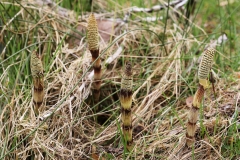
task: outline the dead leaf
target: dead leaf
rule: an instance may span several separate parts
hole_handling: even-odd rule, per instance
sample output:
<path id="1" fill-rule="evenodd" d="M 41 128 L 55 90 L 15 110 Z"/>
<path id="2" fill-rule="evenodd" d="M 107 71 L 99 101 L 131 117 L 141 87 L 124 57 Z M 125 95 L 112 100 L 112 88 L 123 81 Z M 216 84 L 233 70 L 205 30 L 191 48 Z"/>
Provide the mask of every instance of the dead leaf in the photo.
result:
<path id="1" fill-rule="evenodd" d="M 240 72 L 234 72 L 234 74 L 239 80 L 240 78 Z"/>
<path id="2" fill-rule="evenodd" d="M 187 98 L 186 100 L 186 104 L 190 109 L 192 107 L 193 101 L 193 96 L 191 96 Z"/>
<path id="3" fill-rule="evenodd" d="M 105 43 L 109 41 L 112 35 L 113 37 L 117 31 L 117 29 L 118 23 L 116 22 L 111 21 L 107 20 L 105 20 L 97 19 L 97 20 L 98 25 L 99 33 L 101 37 L 104 41 Z"/>
<path id="4" fill-rule="evenodd" d="M 146 127 L 142 124 L 136 124 L 138 125 L 134 126 L 133 131 L 133 137 L 137 138 L 141 136 L 142 136 L 142 135 L 147 133 Z"/>
<path id="5" fill-rule="evenodd" d="M 98 157 L 100 156 L 94 153 L 92 153 L 92 159 L 95 160 L 99 160 L 100 158 Z"/>
<path id="6" fill-rule="evenodd" d="M 96 150 L 96 146 L 93 145 L 92 148 L 92 159 L 95 160 L 105 160 L 105 158 L 104 157 L 100 157 L 97 153 Z"/>
<path id="7" fill-rule="evenodd" d="M 67 41 L 69 44 L 69 49 L 73 49 L 74 47 L 79 45 L 81 40 L 86 34 L 87 23 L 82 22 L 81 23 L 80 22 L 76 28 L 76 30 L 80 33 L 73 32 L 67 40 Z"/>

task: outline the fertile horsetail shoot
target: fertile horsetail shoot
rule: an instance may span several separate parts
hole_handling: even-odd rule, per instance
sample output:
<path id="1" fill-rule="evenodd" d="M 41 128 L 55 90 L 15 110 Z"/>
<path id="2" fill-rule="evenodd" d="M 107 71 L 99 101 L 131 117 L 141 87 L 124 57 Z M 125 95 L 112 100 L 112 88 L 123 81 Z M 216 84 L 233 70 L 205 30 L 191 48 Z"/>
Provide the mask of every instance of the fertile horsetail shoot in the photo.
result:
<path id="1" fill-rule="evenodd" d="M 197 126 L 196 125 L 198 119 L 198 115 L 202 100 L 203 100 L 205 89 L 209 88 L 209 80 L 208 76 L 212 66 L 213 58 L 215 51 L 213 48 L 207 48 L 203 54 L 199 68 L 198 72 L 199 86 L 195 94 L 193 99 L 193 103 L 188 115 L 188 119 L 186 137 L 186 143 L 189 148 L 194 142 L 195 140 L 195 138 L 194 138 Z"/>
<path id="2" fill-rule="evenodd" d="M 132 97 L 132 86 L 133 82 L 132 73 L 132 66 L 130 62 L 128 62 L 127 61 L 126 66 L 122 77 L 121 84 L 120 96 L 121 110 L 122 129 L 124 140 L 125 141 L 127 146 L 126 146 L 128 151 L 131 151 L 133 147 L 132 128 L 132 117 L 131 113 Z"/>
<path id="3" fill-rule="evenodd" d="M 44 83 L 43 66 L 41 60 L 39 56 L 36 52 L 33 52 L 31 55 L 31 59 L 30 66 L 33 79 L 33 83 L 34 87 L 33 94 L 34 110 L 37 115 L 39 114 L 39 110 L 43 102 L 44 92 Z"/>
<path id="4" fill-rule="evenodd" d="M 215 51 L 213 48 L 210 48 L 206 49 L 202 57 L 202 60 L 201 60 L 199 68 L 198 73 L 199 84 L 203 86 L 205 88 L 203 89 L 209 88 L 209 83 L 208 78 L 212 65 L 214 55 Z"/>
<path id="5" fill-rule="evenodd" d="M 88 19 L 87 36 L 88 45 L 88 49 L 90 50 L 92 57 L 92 62 L 96 61 L 95 62 L 93 65 L 94 75 L 93 91 L 94 101 L 97 102 L 99 101 L 100 94 L 101 80 L 101 61 L 99 57 L 99 41 L 97 23 L 93 13 L 91 13 Z"/>

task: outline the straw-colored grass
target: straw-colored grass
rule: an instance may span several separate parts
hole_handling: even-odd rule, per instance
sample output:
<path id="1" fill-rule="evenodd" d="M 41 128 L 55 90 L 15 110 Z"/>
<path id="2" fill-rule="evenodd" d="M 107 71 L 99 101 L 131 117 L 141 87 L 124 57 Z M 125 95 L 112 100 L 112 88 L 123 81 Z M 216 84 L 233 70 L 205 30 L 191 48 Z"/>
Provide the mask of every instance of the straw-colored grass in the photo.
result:
<path id="1" fill-rule="evenodd" d="M 105 8 L 101 8 L 101 14 L 95 14 L 99 26 L 100 40 L 99 44 L 102 67 L 102 77 L 100 103 L 93 106 L 89 103 L 92 97 L 91 87 L 93 80 L 92 62 L 91 52 L 87 49 L 86 32 L 88 13 L 75 12 L 45 1 L 17 1 L 13 2 L 0 2 L 1 12 L 3 42 L 0 46 L 6 46 L 1 54 L 0 71 L 0 159 L 24 159 L 28 158 L 37 159 L 96 159 L 100 157 L 106 159 L 238 159 L 240 154 L 239 128 L 240 124 L 239 107 L 240 100 L 239 70 L 240 50 L 236 46 L 239 35 L 234 15 L 238 7 L 233 6 L 236 2 L 226 5 L 233 10 L 227 10 L 225 4 L 219 4 L 221 13 L 213 10 L 210 3 L 198 3 L 195 13 L 189 27 L 183 25 L 184 21 L 180 11 L 171 7 L 168 11 L 169 16 L 166 22 L 166 9 L 152 14 L 165 17 L 162 21 L 146 22 L 137 20 L 152 15 L 149 13 L 134 14 L 127 24 L 122 21 L 112 21 L 101 18 L 109 17 L 114 19 L 118 16 L 122 18 L 127 6 L 122 7 L 111 1 L 117 7 L 111 12 Z M 215 83 L 216 99 L 210 89 L 206 91 L 203 104 L 200 110 L 200 119 L 196 129 L 195 144 L 193 148 L 186 147 L 186 125 L 189 108 L 187 98 L 195 93 L 197 84 L 197 72 L 199 56 L 211 41 L 216 41 L 225 29 L 229 40 L 222 43 L 216 48 L 217 54 L 214 61 L 213 68 L 217 82 Z M 121 74 L 125 61 L 131 61 L 133 70 L 133 106 L 132 110 L 134 147 L 130 153 L 124 152 L 121 139 L 120 104 L 118 98 L 121 82 Z M 32 92 L 32 78 L 30 68 L 30 54 L 36 49 L 42 56 L 44 72 L 44 92 L 43 110 L 37 118 L 34 114 Z M 218 22 L 208 14 L 216 13 L 222 19 Z M 94 112 L 97 105 L 100 111 Z M 231 19 L 232 29 L 228 23 Z M 229 16 L 223 16 L 222 12 Z M 110 26 L 106 30 L 105 26 Z"/>

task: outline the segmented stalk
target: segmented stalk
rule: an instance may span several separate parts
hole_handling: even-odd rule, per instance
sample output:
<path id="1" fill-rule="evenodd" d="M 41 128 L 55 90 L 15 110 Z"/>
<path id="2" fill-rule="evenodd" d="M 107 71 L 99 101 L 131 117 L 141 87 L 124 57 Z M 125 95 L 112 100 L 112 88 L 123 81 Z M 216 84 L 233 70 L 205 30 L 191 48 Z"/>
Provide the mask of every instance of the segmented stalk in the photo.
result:
<path id="1" fill-rule="evenodd" d="M 122 76 L 121 85 L 120 95 L 121 111 L 122 129 L 125 143 L 126 141 L 127 146 L 126 146 L 128 151 L 131 151 L 133 147 L 132 128 L 132 117 L 131 113 L 132 97 L 132 85 L 133 81 L 132 74 L 132 68 L 131 63 L 127 62 L 125 68 L 124 72 Z"/>
<path id="2" fill-rule="evenodd" d="M 192 146 L 195 140 L 195 138 L 194 138 L 197 126 L 196 125 L 198 118 L 199 111 L 204 95 L 205 89 L 209 88 L 209 81 L 208 76 L 212 66 L 213 58 L 215 51 L 213 48 L 207 48 L 203 54 L 200 64 L 198 72 L 199 86 L 194 96 L 193 101 L 192 107 L 191 107 L 188 115 L 188 119 L 186 135 L 186 143 L 188 147 Z"/>
<path id="3" fill-rule="evenodd" d="M 43 102 L 44 94 L 44 83 L 43 66 L 40 58 L 35 51 L 31 55 L 31 59 L 30 66 L 33 79 L 33 83 L 34 87 L 33 94 L 34 110 L 37 115 L 39 114 L 39 110 Z"/>
<path id="4" fill-rule="evenodd" d="M 194 135 L 195 137 L 195 132 L 197 127 L 196 124 L 198 119 L 199 111 L 203 97 L 204 97 L 204 91 L 205 91 L 203 86 L 199 85 L 199 86 L 194 96 L 193 101 L 192 107 L 190 109 L 188 116 L 187 130 L 186 135 L 187 139 L 186 140 L 187 146 L 189 146 L 189 147 L 193 144 L 195 140 Z"/>
<path id="5" fill-rule="evenodd" d="M 99 57 L 99 41 L 97 23 L 93 13 L 91 13 L 88 20 L 87 34 L 88 48 L 90 50 L 92 57 L 92 62 L 96 61 L 93 65 L 94 75 L 93 92 L 93 94 L 95 102 L 98 102 L 99 100 L 100 95 L 101 79 L 101 61 Z"/>

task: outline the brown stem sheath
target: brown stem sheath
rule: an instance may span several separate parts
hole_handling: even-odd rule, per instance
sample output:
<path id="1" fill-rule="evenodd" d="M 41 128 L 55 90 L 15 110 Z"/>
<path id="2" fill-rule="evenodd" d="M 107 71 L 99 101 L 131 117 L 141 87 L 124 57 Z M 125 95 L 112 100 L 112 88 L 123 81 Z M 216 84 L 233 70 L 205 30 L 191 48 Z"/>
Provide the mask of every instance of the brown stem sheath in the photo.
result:
<path id="1" fill-rule="evenodd" d="M 94 75 L 93 90 L 94 101 L 97 103 L 99 100 L 100 95 L 101 79 L 101 61 L 99 57 L 98 59 L 99 54 L 99 50 L 90 50 L 90 51 L 92 55 L 92 61 L 93 63 L 96 59 L 96 61 L 93 65 Z"/>
<path id="2" fill-rule="evenodd" d="M 188 120 L 187 127 L 186 138 L 187 136 L 186 142 L 188 147 L 189 147 L 193 144 L 195 140 L 194 136 L 195 136 L 196 127 L 197 127 L 196 125 L 198 118 L 199 111 L 203 97 L 204 97 L 204 93 L 205 91 L 203 86 L 199 85 L 198 89 L 195 94 L 194 96 L 193 103 L 188 115 Z"/>

